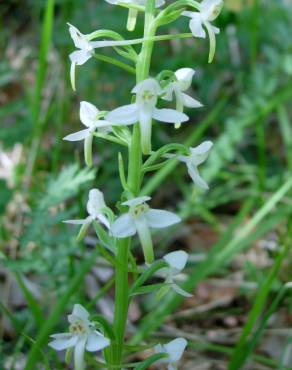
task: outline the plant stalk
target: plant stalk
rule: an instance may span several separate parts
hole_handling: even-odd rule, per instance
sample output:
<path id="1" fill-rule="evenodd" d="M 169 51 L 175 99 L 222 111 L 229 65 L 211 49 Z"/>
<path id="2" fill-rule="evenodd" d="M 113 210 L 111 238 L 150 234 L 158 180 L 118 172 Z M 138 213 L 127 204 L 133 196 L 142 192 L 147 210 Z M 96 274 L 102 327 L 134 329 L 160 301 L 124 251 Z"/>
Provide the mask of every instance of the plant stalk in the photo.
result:
<path id="1" fill-rule="evenodd" d="M 114 328 L 116 339 L 114 343 L 112 343 L 110 351 L 110 364 L 112 369 L 121 369 L 122 365 L 124 341 L 127 318 L 128 314 L 129 299 L 128 266 L 129 252 L 131 244 L 131 238 L 119 240 L 118 245 L 117 258 L 117 265 L 115 277 L 115 301 Z M 149 39 L 155 36 L 156 29 L 154 25 L 155 11 L 155 0 L 148 0 L 145 11 L 144 38 L 148 39 L 142 43 L 141 51 L 138 57 L 136 65 L 136 83 L 141 82 L 149 76 L 150 67 L 154 41 Z M 134 196 L 138 196 L 141 189 L 141 181 L 142 173 L 141 169 L 142 163 L 142 156 L 140 140 L 140 131 L 139 122 L 134 125 L 131 143 L 129 149 L 128 180 L 128 186 Z"/>

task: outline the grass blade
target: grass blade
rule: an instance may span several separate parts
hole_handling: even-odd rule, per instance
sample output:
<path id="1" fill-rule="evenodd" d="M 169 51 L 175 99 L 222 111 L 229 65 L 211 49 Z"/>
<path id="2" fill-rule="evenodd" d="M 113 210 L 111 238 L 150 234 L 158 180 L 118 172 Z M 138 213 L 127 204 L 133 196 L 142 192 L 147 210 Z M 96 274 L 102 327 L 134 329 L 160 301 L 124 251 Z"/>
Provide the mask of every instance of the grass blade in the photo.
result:
<path id="1" fill-rule="evenodd" d="M 230 363 L 227 370 L 240 370 L 248 359 L 251 352 L 254 348 L 260 335 L 259 332 L 256 336 L 257 340 L 253 340 L 251 346 L 249 342 L 249 337 L 258 319 L 259 319 L 265 305 L 273 283 L 278 274 L 283 261 L 290 249 L 290 244 L 287 239 L 287 241 L 279 254 L 271 271 L 266 279 L 260 287 L 253 306 L 248 316 L 248 318 L 238 342 L 231 357 Z M 265 327 L 262 327 L 263 323 L 267 323 L 267 317 L 266 320 L 262 320 L 261 325 L 261 333 Z"/>
<path id="2" fill-rule="evenodd" d="M 46 73 L 47 69 L 47 58 L 52 37 L 53 24 L 54 18 L 54 14 L 55 0 L 47 0 L 45 13 L 43 21 L 39 55 L 39 60 L 37 73 L 36 80 L 36 84 L 33 98 L 32 103 L 32 111 L 33 133 L 32 144 L 29 156 L 28 164 L 26 170 L 26 177 L 28 184 L 33 173 L 35 164 L 39 149 L 40 142 L 42 134 L 43 126 L 43 122 L 40 118 L 42 95 L 43 89 L 45 82 Z"/>

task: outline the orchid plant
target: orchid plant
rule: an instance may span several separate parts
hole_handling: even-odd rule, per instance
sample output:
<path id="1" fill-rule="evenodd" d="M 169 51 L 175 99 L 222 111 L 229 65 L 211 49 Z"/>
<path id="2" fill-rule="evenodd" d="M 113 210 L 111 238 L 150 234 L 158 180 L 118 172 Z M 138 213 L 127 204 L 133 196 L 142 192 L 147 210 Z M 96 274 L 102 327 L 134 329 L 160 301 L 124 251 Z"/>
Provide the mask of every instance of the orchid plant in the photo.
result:
<path id="1" fill-rule="evenodd" d="M 119 174 L 123 191 L 117 204 L 117 213 L 106 205 L 103 193 L 96 188 L 89 191 L 87 206 L 88 216 L 83 219 L 63 221 L 70 224 L 82 226 L 77 237 L 79 241 L 84 238 L 90 225 L 93 225 L 103 254 L 115 270 L 115 305 L 113 323 L 97 314 L 96 321 L 85 308 L 76 303 L 72 314 L 68 316 L 70 327 L 68 333 L 53 334 L 49 346 L 56 350 L 67 350 L 67 361 L 74 350 L 74 365 L 76 370 L 84 370 L 86 366 L 85 352 L 102 351 L 103 358 L 98 358 L 97 368 L 120 369 L 129 368 L 124 358 L 125 350 L 131 348 L 127 341 L 127 321 L 129 304 L 136 294 L 155 294 L 156 299 L 163 299 L 165 294 L 179 294 L 188 298 L 192 294 L 184 289 L 184 271 L 189 257 L 185 251 L 180 250 L 169 253 L 159 259 L 159 251 L 154 248 L 154 237 L 157 230 L 177 225 L 183 220 L 172 211 L 149 208 L 150 195 L 141 192 L 145 173 L 162 167 L 170 160 L 176 160 L 185 164 L 194 185 L 206 190 L 209 186 L 199 173 L 198 168 L 207 158 L 213 145 L 211 141 L 206 141 L 194 148 L 188 148 L 181 144 L 170 143 L 160 148 L 152 148 L 152 133 L 154 122 L 171 123 L 177 128 L 189 120 L 186 109 L 199 108 L 203 105 L 188 93 L 195 73 L 195 69 L 183 66 L 176 71 L 163 71 L 154 77 L 150 70 L 154 42 L 186 37 L 205 38 L 208 34 L 210 41 L 209 63 L 213 60 L 216 42 L 215 34 L 220 31 L 211 23 L 218 17 L 223 5 L 223 0 L 204 0 L 200 2 L 193 0 L 178 0 L 168 4 L 163 0 L 104 0 L 109 4 L 129 9 L 127 30 L 134 30 L 138 13 L 144 13 L 144 33 L 141 39 L 126 40 L 119 34 L 110 30 L 98 30 L 88 34 L 83 34 L 75 27 L 69 24 L 69 31 L 77 50 L 70 55 L 72 88 L 76 89 L 75 75 L 77 67 L 84 65 L 91 58 L 101 59 L 95 50 L 99 48 L 112 47 L 125 61 L 106 56 L 103 60 L 136 76 L 135 86 L 132 90 L 133 98 L 129 97 L 129 104 L 109 110 L 99 110 L 91 103 L 82 101 L 80 105 L 80 119 L 85 128 L 78 132 L 69 134 L 63 139 L 71 142 L 84 141 L 85 162 L 87 166 L 94 166 L 93 141 L 102 139 L 128 148 L 128 170 L 126 174 L 124 165 L 125 161 L 120 152 L 118 159 Z M 156 362 L 172 370 L 176 370 L 188 342 L 183 338 L 177 338 L 166 344 L 153 343 L 153 354 L 143 362 L 128 365 L 138 370 Z M 191 33 L 164 35 L 156 35 L 157 30 L 163 25 L 172 23 L 182 16 L 189 17 Z M 133 239 L 136 233 L 144 255 L 145 264 L 138 267 L 135 261 Z M 163 279 L 163 283 L 146 285 L 146 281 L 155 275 Z M 129 274 L 134 274 L 130 285 Z M 142 46 L 137 53 L 137 44 Z"/>

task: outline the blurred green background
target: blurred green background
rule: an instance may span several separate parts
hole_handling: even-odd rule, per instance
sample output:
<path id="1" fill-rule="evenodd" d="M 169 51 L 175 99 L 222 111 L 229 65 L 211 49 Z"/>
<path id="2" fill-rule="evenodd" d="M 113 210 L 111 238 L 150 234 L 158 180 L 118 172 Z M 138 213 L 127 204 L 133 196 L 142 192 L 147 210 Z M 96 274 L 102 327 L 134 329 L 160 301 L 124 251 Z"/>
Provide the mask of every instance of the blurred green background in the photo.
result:
<path id="1" fill-rule="evenodd" d="M 70 22 L 85 33 L 104 28 L 116 30 L 126 38 L 139 38 L 142 33 L 141 17 L 134 33 L 125 32 L 126 10 L 111 6 L 102 0 L 57 0 L 53 2 L 41 0 L 0 1 L 0 282 L 1 318 L 0 325 L 0 369 L 23 369 L 25 359 L 42 324 L 42 317 L 47 317 L 63 296 L 68 293 L 67 305 L 63 304 L 60 315 L 75 302 L 89 301 L 111 316 L 112 291 L 97 302 L 95 295 L 112 274 L 109 266 L 100 266 L 101 272 L 84 273 L 68 295 L 74 277 L 82 270 L 82 260 L 94 250 L 95 238 L 89 236 L 81 246 L 75 242 L 76 230 L 62 224 L 63 219 L 84 217 L 88 189 L 94 186 L 103 190 L 108 203 L 113 206 L 119 198 L 121 188 L 117 174 L 118 146 L 99 140 L 94 143 L 95 165 L 93 169 L 85 169 L 82 145 L 62 141 L 62 137 L 80 129 L 79 102 L 83 100 L 93 103 L 103 111 L 129 102 L 129 93 L 135 82 L 133 77 L 115 67 L 92 59 L 77 70 L 77 93 L 73 93 L 69 79 L 69 53 L 74 50 L 66 22 Z M 193 262 L 190 267 L 192 273 L 236 218 L 243 225 L 250 220 L 257 210 L 261 209 L 292 175 L 292 83 L 292 1 L 226 0 L 224 10 L 216 22 L 222 31 L 217 38 L 217 52 L 214 62 L 208 66 L 208 40 L 190 39 L 156 43 L 152 66 L 153 77 L 163 69 L 194 68 L 196 72 L 192 88 L 194 96 L 204 104 L 204 108 L 188 112 L 192 120 L 179 130 L 157 124 L 154 131 L 154 148 L 170 142 L 188 142 L 192 147 L 206 139 L 214 140 L 215 147 L 202 172 L 210 185 L 210 192 L 203 193 L 194 188 L 182 165 L 148 178 L 147 189 L 154 196 L 153 205 L 177 209 L 186 219 L 185 225 L 172 235 L 164 234 L 157 239 L 156 255 L 160 256 L 172 249 L 184 248 L 192 254 Z M 261 285 L 273 265 L 281 241 L 290 236 L 288 224 L 292 213 L 292 193 L 288 189 L 277 204 L 260 220 L 243 241 L 244 245 L 229 257 L 234 262 L 228 267 L 219 266 L 209 274 L 223 280 L 240 273 L 239 280 Z M 237 318 L 235 326 L 242 327 L 256 291 L 240 289 L 234 293 L 229 305 L 222 314 Z M 291 255 L 287 255 L 269 293 L 273 299 L 281 285 L 291 279 Z M 139 326 L 139 320 L 150 307 L 155 310 L 155 304 L 141 299 L 131 312 L 131 321 Z M 291 327 L 291 297 L 281 302 L 282 318 L 276 326 Z M 220 321 L 215 310 L 213 319 L 199 318 L 196 324 L 197 328 L 225 328 L 224 320 Z M 188 32 L 188 20 L 182 18 L 170 27 L 171 33 Z M 54 354 L 50 354 L 51 368 L 64 368 Z M 269 358 L 281 358 L 281 348 L 275 353 L 264 348 Z M 279 347 L 284 347 L 291 338 L 291 332 L 281 338 Z M 100 54 L 113 55 L 113 50 L 101 49 Z M 200 297 L 191 302 L 193 306 L 202 304 Z M 189 324 L 179 321 L 176 327 L 181 328 Z M 159 33 L 168 34 L 169 28 L 163 27 Z M 202 354 L 198 358 L 217 358 Z M 137 248 L 137 261 L 142 259 Z"/>

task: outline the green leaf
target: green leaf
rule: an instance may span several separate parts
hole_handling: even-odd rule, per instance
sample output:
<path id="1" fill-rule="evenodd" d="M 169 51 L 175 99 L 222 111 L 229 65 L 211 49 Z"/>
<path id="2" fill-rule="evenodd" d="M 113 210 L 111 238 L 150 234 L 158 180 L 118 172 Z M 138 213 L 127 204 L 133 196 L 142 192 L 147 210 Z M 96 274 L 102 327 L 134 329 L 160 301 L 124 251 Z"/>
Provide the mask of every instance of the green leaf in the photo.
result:
<path id="1" fill-rule="evenodd" d="M 22 277 L 20 273 L 14 271 L 14 275 L 18 284 L 22 291 L 25 297 L 29 307 L 34 316 L 35 320 L 37 326 L 41 326 L 44 321 L 44 317 L 42 311 L 38 302 L 34 297 L 33 295 L 27 287 L 24 280 L 23 275 Z"/>

